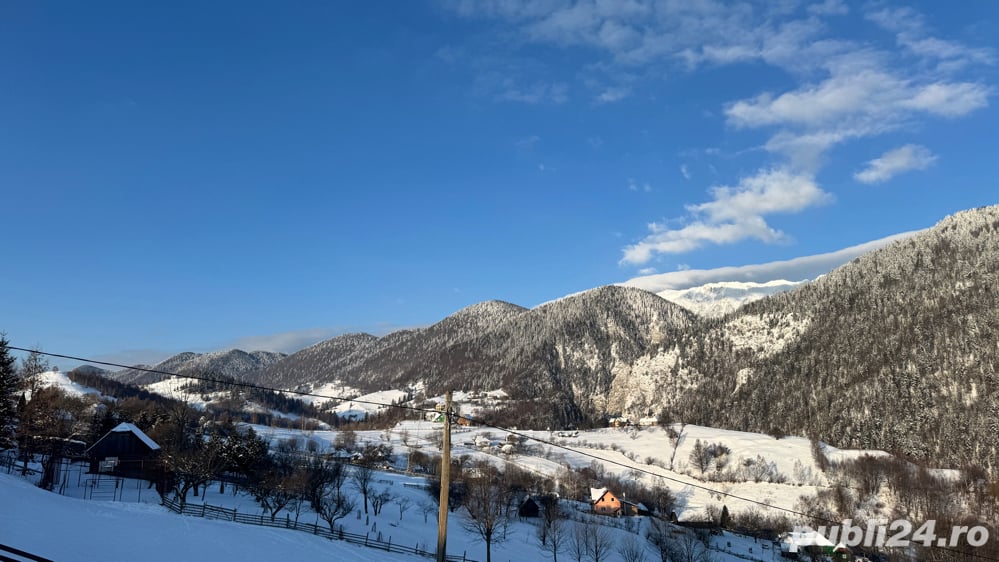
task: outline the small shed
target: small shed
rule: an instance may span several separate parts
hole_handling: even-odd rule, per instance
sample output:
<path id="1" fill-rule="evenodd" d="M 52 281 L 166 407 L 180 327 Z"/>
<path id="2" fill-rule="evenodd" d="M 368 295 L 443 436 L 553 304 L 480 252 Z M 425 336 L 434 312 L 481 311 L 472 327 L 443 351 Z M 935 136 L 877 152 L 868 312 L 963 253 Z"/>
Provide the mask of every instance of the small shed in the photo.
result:
<path id="1" fill-rule="evenodd" d="M 621 514 L 629 516 L 647 516 L 651 515 L 651 511 L 641 502 L 632 502 L 622 498 L 620 499 L 621 507 Z"/>
<path id="2" fill-rule="evenodd" d="M 158 466 L 156 460 L 161 447 L 137 427 L 130 423 L 121 423 L 102 437 L 86 451 L 90 464 L 90 473 L 112 474 L 123 477 L 148 479 L 156 477 Z"/>
<path id="3" fill-rule="evenodd" d="M 540 507 L 537 501 L 532 497 L 527 497 L 518 509 L 518 517 L 526 517 L 535 518 L 539 516 L 540 512 Z"/>

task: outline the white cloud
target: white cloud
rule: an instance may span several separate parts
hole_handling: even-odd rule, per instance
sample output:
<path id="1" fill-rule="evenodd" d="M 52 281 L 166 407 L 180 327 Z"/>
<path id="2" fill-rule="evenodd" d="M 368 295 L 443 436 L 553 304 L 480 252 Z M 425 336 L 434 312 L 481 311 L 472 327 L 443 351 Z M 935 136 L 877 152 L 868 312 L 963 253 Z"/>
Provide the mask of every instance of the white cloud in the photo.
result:
<path id="1" fill-rule="evenodd" d="M 901 105 L 903 107 L 927 112 L 947 117 L 958 117 L 987 106 L 988 89 L 982 84 L 963 82 L 961 83 L 931 83 L 920 88 L 909 100 L 905 100 Z"/>
<path id="2" fill-rule="evenodd" d="M 639 243 L 626 247 L 621 262 L 625 264 L 645 264 L 657 254 L 671 254 L 688 252 L 701 247 L 706 243 L 727 244 L 751 238 L 770 243 L 784 240 L 786 236 L 768 225 L 763 216 L 778 213 L 792 213 L 831 201 L 831 196 L 818 187 L 811 176 L 793 173 L 786 169 L 762 170 L 755 175 L 742 179 L 736 187 L 718 186 L 711 189 L 712 201 L 686 207 L 691 215 L 682 227 L 675 228 L 659 223 L 649 225 L 650 234 Z"/>
<path id="3" fill-rule="evenodd" d="M 921 231 L 911 231 L 853 246 L 832 252 L 761 264 L 717 268 L 708 270 L 690 269 L 652 275 L 645 275 L 627 280 L 620 284 L 639 288 L 657 293 L 666 290 L 681 290 L 710 283 L 729 281 L 757 282 L 761 283 L 778 280 L 799 280 L 814 279 L 862 255 L 883 247 L 894 241 L 908 238 Z"/>
<path id="4" fill-rule="evenodd" d="M 825 0 L 821 4 L 810 4 L 807 9 L 809 13 L 817 15 L 844 15 L 849 13 L 849 7 L 841 0 Z"/>
<path id="5" fill-rule="evenodd" d="M 568 85 L 562 82 L 543 79 L 536 79 L 524 78 L 523 74 L 536 71 L 523 69 L 514 65 L 502 71 L 485 71 L 478 74 L 475 85 L 475 89 L 479 94 L 498 101 L 524 103 L 533 105 L 540 104 L 562 104 L 568 100 Z"/>
<path id="6" fill-rule="evenodd" d="M 984 48 L 971 48 L 959 42 L 937 38 L 929 34 L 924 17 L 908 7 L 887 8 L 865 14 L 865 18 L 896 34 L 896 43 L 915 55 L 927 59 L 936 59 L 942 61 L 938 69 L 949 70 L 957 70 L 969 64 L 993 64 L 996 59 L 994 49 Z"/>
<path id="7" fill-rule="evenodd" d="M 762 171 L 754 176 L 742 179 L 737 187 L 719 186 L 711 189 L 714 200 L 707 203 L 688 206 L 688 210 L 697 215 L 706 215 L 710 222 L 739 221 L 766 214 L 796 212 L 815 205 L 828 202 L 830 196 L 820 189 L 810 176 L 792 173 L 784 169 Z"/>
<path id="8" fill-rule="evenodd" d="M 640 191 L 644 192 L 649 193 L 653 191 L 651 184 L 647 182 L 642 183 L 629 179 L 628 182 L 628 189 L 635 192 Z"/>
<path id="9" fill-rule="evenodd" d="M 690 180 L 692 176 L 686 164 L 682 164 L 680 167 L 680 171 L 682 175 L 685 179 Z"/>
<path id="10" fill-rule="evenodd" d="M 729 104 L 725 111 L 729 125 L 742 128 L 776 127 L 776 131 L 764 146 L 767 150 L 785 155 L 800 169 L 816 170 L 822 162 L 822 156 L 830 147 L 849 140 L 879 135 L 900 128 L 923 114 L 951 118 L 963 116 L 988 105 L 989 88 L 981 84 L 970 82 L 952 82 L 944 79 L 918 82 L 916 78 L 904 78 L 882 67 L 875 61 L 851 56 L 832 62 L 832 74 L 821 83 L 804 85 L 778 96 L 768 93 Z"/>
<path id="11" fill-rule="evenodd" d="M 901 173 L 912 170 L 923 170 L 932 164 L 937 158 L 930 150 L 923 146 L 913 144 L 909 144 L 884 153 L 881 157 L 869 161 L 865 169 L 853 175 L 856 180 L 867 184 L 884 182 Z"/>
<path id="12" fill-rule="evenodd" d="M 530 135 L 530 136 L 519 139 L 514 143 L 517 148 L 526 149 L 531 149 L 535 147 L 541 140 L 540 136 L 534 135 Z"/>
<path id="13" fill-rule="evenodd" d="M 644 239 L 624 249 L 622 263 L 643 264 L 659 254 L 687 252 L 708 244 L 723 244 L 749 239 L 775 243 L 788 237 L 767 223 L 768 213 L 791 213 L 830 200 L 813 179 L 838 145 L 894 132 L 919 130 L 922 120 L 963 117 L 988 106 L 993 90 L 984 73 L 967 72 L 976 65 L 994 64 L 996 56 L 993 48 L 977 48 L 934 35 L 925 18 L 912 8 L 855 7 L 856 17 L 843 0 L 821 0 L 753 3 L 739 2 L 651 0 L 449 0 L 455 12 L 464 17 L 486 19 L 500 23 L 503 44 L 509 44 L 511 58 L 524 46 L 556 47 L 570 54 L 559 61 L 582 60 L 575 69 L 504 66 L 492 79 L 493 98 L 528 103 L 559 103 L 568 99 L 570 84 L 581 83 L 598 103 L 618 102 L 641 88 L 640 81 L 662 80 L 709 66 L 761 64 L 784 70 L 781 86 L 742 93 L 722 105 L 728 127 L 759 131 L 765 136 L 759 141 L 768 165 L 783 173 L 763 172 L 740 181 L 736 187 L 712 189 L 713 201 L 688 207 L 689 214 L 680 225 L 654 224 Z M 875 25 L 857 25 L 859 21 L 835 20 L 847 25 L 832 26 L 831 15 L 866 19 Z M 774 182 L 766 190 L 754 191 L 753 182 Z M 490 50 L 502 42 L 491 41 Z"/>
<path id="14" fill-rule="evenodd" d="M 613 103 L 622 100 L 630 94 L 630 89 L 623 87 L 611 87 L 605 89 L 596 97 L 596 101 L 600 103 Z"/>

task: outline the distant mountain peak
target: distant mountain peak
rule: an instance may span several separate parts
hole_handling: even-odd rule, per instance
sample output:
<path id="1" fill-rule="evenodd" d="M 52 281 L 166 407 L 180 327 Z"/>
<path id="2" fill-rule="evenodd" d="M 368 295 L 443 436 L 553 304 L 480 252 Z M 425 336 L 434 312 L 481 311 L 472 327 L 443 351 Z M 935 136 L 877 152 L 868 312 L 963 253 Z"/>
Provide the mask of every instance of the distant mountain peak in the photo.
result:
<path id="1" fill-rule="evenodd" d="M 705 317 L 720 317 L 734 311 L 743 305 L 765 297 L 793 289 L 809 281 L 770 280 L 765 282 L 735 281 L 715 282 L 685 289 L 675 290 L 668 289 L 656 293 L 661 297 Z"/>

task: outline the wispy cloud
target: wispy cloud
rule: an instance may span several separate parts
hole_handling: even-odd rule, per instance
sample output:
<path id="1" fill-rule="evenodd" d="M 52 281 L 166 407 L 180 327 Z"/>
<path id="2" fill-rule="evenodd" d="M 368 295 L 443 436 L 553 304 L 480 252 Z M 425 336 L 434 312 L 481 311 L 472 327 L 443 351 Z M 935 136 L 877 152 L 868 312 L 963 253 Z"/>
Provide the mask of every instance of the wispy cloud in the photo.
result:
<path id="1" fill-rule="evenodd" d="M 909 144 L 884 153 L 881 157 L 869 161 L 864 169 L 854 174 L 854 178 L 860 182 L 869 184 L 884 182 L 901 173 L 913 170 L 923 170 L 930 166 L 938 158 L 928 149 L 922 145 Z"/>
<path id="2" fill-rule="evenodd" d="M 600 103 L 613 103 L 622 100 L 630 94 L 630 88 L 620 87 L 610 87 L 605 89 L 599 94 L 596 97 L 596 101 Z"/>
<path id="3" fill-rule="evenodd" d="M 639 191 L 649 193 L 653 191 L 651 184 L 647 182 L 638 182 L 629 178 L 628 183 L 628 191 L 638 192 Z"/>
<path id="4" fill-rule="evenodd" d="M 814 279 L 862 255 L 883 247 L 897 240 L 907 239 L 921 231 L 910 231 L 831 252 L 760 264 L 710 269 L 690 269 L 651 275 L 645 275 L 627 280 L 620 284 L 657 292 L 668 290 L 681 290 L 710 283 L 728 281 L 764 282 L 778 280 L 789 280 L 793 281 Z"/>
<path id="5" fill-rule="evenodd" d="M 844 15 L 849 13 L 849 7 L 841 0 L 824 0 L 824 2 L 812 4 L 807 7 L 807 11 L 812 14 L 819 15 Z"/>
<path id="6" fill-rule="evenodd" d="M 681 164 L 680 169 L 681 174 L 685 179 L 690 180 L 692 176 L 686 164 Z"/>
<path id="7" fill-rule="evenodd" d="M 760 3 L 682 2 L 659 0 L 444 0 L 460 16 L 495 23 L 511 54 L 523 47 L 554 47 L 580 56 L 562 59 L 577 61 L 574 69 L 532 68 L 526 74 L 509 65 L 489 80 L 494 99 L 535 103 L 562 103 L 580 83 L 587 92 L 572 99 L 592 98 L 598 103 L 623 103 L 651 79 L 737 64 L 760 64 L 781 69 L 790 81 L 721 103 L 727 127 L 762 135 L 744 150 L 762 149 L 764 171 L 730 180 L 736 187 L 711 189 L 713 200 L 700 205 L 688 205 L 681 225 L 650 224 L 647 237 L 624 249 L 623 264 L 644 264 L 658 254 L 687 252 L 711 244 L 726 244 L 748 239 L 771 243 L 789 238 L 766 222 L 769 213 L 795 213 L 831 199 L 815 182 L 835 146 L 888 134 L 917 130 L 927 121 L 965 117 L 988 106 L 994 89 L 976 69 L 996 62 L 996 52 L 938 36 L 922 15 L 910 8 L 885 8 L 877 3 L 851 7 L 841 0 Z M 860 179 L 901 172 L 888 160 L 857 173 Z M 923 162 L 913 153 L 910 165 Z M 689 170 L 681 168 L 681 174 L 689 180 Z"/>
<path id="8" fill-rule="evenodd" d="M 820 83 L 803 85 L 796 89 L 776 96 L 770 93 L 763 93 L 754 98 L 736 101 L 727 106 L 725 112 L 729 125 L 740 128 L 773 127 L 777 130 L 765 145 L 768 150 L 785 155 L 799 168 L 814 170 L 821 164 L 821 158 L 829 148 L 849 140 L 879 135 L 897 129 L 922 114 L 950 118 L 963 116 L 988 105 L 989 88 L 980 83 L 939 80 L 921 82 L 914 78 L 904 78 L 884 68 L 873 58 L 863 55 L 852 55 L 830 62 L 832 75 Z"/>
<path id="9" fill-rule="evenodd" d="M 477 80 L 476 87 L 481 93 L 498 101 L 513 102 L 529 104 L 540 104 L 544 103 L 559 104 L 568 101 L 568 85 L 558 81 L 538 80 L 524 81 L 513 75 L 496 72 L 487 72 L 480 75 Z"/>
<path id="10" fill-rule="evenodd" d="M 972 64 L 994 64 L 997 56 L 992 48 L 973 48 L 956 41 L 942 39 L 931 35 L 924 17 L 910 7 L 900 7 L 898 8 L 885 8 L 867 13 L 865 17 L 888 31 L 895 32 L 897 44 L 917 56 L 929 60 L 938 61 L 937 71 L 953 72 Z"/>
<path id="11" fill-rule="evenodd" d="M 531 135 L 517 140 L 514 144 L 517 148 L 526 149 L 531 149 L 535 147 L 542 139 L 537 135 Z"/>
<path id="12" fill-rule="evenodd" d="M 772 243 L 786 239 L 784 233 L 769 226 L 764 217 L 772 214 L 796 212 L 831 201 L 831 196 L 822 190 L 809 175 L 793 173 L 787 169 L 760 170 L 756 175 L 743 178 L 736 187 L 718 186 L 709 190 L 713 198 L 710 202 L 686 206 L 690 216 L 683 220 L 684 226 L 672 229 L 668 224 L 654 223 L 649 225 L 650 234 L 640 242 L 625 248 L 621 264 L 645 264 L 658 254 L 672 254 L 688 252 L 701 247 L 706 243 L 725 244 L 751 239 Z"/>

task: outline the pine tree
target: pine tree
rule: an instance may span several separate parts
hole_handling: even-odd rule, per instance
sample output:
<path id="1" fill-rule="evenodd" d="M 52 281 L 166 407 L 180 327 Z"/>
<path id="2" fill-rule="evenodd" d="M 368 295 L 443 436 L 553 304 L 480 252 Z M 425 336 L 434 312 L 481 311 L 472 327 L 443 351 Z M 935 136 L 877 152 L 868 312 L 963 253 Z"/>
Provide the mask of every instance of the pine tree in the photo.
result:
<path id="1" fill-rule="evenodd" d="M 19 384 L 19 380 L 15 363 L 15 359 L 11 354 L 8 348 L 9 343 L 5 334 L 0 333 L 0 450 L 11 448 L 14 442 L 14 427 L 17 415 L 17 403 Z"/>

